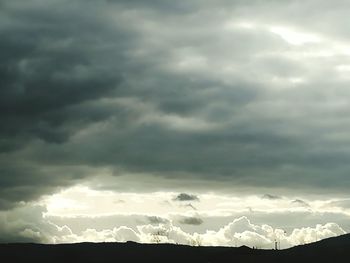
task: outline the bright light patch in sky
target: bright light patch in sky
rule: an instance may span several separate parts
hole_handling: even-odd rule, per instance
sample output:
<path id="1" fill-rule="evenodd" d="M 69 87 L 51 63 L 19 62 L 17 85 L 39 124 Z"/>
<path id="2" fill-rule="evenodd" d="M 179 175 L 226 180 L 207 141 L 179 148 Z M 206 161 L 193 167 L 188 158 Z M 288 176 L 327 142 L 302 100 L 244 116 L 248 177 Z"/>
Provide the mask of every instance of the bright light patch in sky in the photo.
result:
<path id="1" fill-rule="evenodd" d="M 45 206 L 47 210 L 43 213 L 43 223 L 56 225 L 57 229 L 64 229 L 64 235 L 46 238 L 54 238 L 55 242 L 88 241 L 100 240 L 113 241 L 118 240 L 123 241 L 127 234 L 131 240 L 146 242 L 156 242 L 159 238 L 165 242 L 173 242 L 185 244 L 190 244 L 199 238 L 204 245 L 231 245 L 235 246 L 245 244 L 267 248 L 273 246 L 274 239 L 279 238 L 283 247 L 312 242 L 319 238 L 335 235 L 346 232 L 340 225 L 349 230 L 350 226 L 346 221 L 346 217 L 350 215 L 349 199 L 344 198 L 330 199 L 317 199 L 313 196 L 294 197 L 265 194 L 261 196 L 253 195 L 226 195 L 211 193 L 197 193 L 193 194 L 170 192 L 140 193 L 120 193 L 108 191 L 94 190 L 84 186 L 75 186 L 43 199 L 36 205 Z M 167 236 L 155 237 L 154 234 L 160 230 L 168 232 Z M 323 215 L 324 223 L 319 224 L 318 215 Z M 330 220 L 334 220 L 339 223 L 326 223 Z M 313 224 L 314 228 L 306 227 Z"/>
<path id="2" fill-rule="evenodd" d="M 230 21 L 225 23 L 224 28 L 228 30 L 234 30 L 238 28 L 239 29 L 250 30 L 257 29 L 258 27 L 254 22 L 244 21 Z"/>
<path id="3" fill-rule="evenodd" d="M 320 43 L 321 39 L 317 36 L 308 33 L 300 32 L 290 29 L 286 27 L 274 26 L 273 25 L 270 29 L 270 33 L 271 32 L 278 35 L 279 36 L 284 40 L 289 43 L 289 44 L 298 46 L 310 43 L 311 44 Z"/>
<path id="4" fill-rule="evenodd" d="M 151 214 L 159 216 L 168 214 L 192 212 L 209 214 L 213 215 L 225 212 L 246 212 L 250 213 L 257 212 L 294 212 L 308 211 L 323 213 L 335 211 L 350 215 L 349 208 L 335 205 L 338 203 L 347 202 L 350 200 L 341 198 L 333 199 L 317 199 L 311 196 L 299 197 L 281 196 L 266 194 L 261 196 L 253 195 L 226 195 L 210 193 L 192 194 L 195 198 L 187 200 L 178 200 L 179 193 L 173 192 L 131 193 L 126 192 L 120 193 L 109 191 L 94 190 L 84 186 L 75 186 L 59 193 L 43 198 L 40 203 L 47 207 L 47 215 L 58 216 L 103 216 L 111 214 Z"/>

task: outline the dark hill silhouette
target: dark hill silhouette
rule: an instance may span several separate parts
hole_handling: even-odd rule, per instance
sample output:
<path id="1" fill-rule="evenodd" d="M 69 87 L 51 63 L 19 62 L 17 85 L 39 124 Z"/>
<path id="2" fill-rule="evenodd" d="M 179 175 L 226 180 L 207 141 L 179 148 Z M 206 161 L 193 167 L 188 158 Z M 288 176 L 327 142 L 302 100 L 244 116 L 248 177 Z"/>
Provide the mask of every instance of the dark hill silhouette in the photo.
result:
<path id="1" fill-rule="evenodd" d="M 25 243 L 19 244 L 0 244 L 0 260 L 3 262 L 58 262 L 130 262 L 165 262 L 169 263 L 174 262 L 188 262 L 192 263 L 201 262 L 295 262 L 349 262 L 350 258 L 350 234 L 327 239 L 317 242 L 284 250 L 265 250 L 253 249 L 243 246 L 238 248 L 220 247 L 194 247 L 182 245 L 164 244 L 141 244 L 133 242 L 119 243 L 86 243 L 66 244 L 50 245 Z"/>

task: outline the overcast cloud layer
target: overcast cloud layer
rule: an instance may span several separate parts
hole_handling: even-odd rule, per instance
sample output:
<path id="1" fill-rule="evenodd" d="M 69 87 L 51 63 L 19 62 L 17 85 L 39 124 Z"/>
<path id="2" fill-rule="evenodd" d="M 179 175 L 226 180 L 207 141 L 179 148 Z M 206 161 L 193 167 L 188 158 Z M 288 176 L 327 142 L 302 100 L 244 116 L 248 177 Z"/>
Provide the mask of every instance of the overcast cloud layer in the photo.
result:
<path id="1" fill-rule="evenodd" d="M 191 199 L 201 202 L 191 191 L 226 193 L 246 189 L 251 192 L 267 193 L 265 200 L 273 199 L 275 193 L 311 193 L 346 197 L 350 184 L 350 123 L 349 114 L 350 90 L 350 31 L 348 26 L 349 2 L 345 0 L 325 1 L 257 1 L 205 1 L 194 0 L 190 1 L 46 0 L 0 1 L 0 210 L 8 210 L 77 184 L 88 184 L 90 188 L 123 192 L 178 191 L 178 202 Z M 200 226 L 201 220 L 181 218 L 182 222 Z M 299 205 L 303 200 L 295 200 Z"/>

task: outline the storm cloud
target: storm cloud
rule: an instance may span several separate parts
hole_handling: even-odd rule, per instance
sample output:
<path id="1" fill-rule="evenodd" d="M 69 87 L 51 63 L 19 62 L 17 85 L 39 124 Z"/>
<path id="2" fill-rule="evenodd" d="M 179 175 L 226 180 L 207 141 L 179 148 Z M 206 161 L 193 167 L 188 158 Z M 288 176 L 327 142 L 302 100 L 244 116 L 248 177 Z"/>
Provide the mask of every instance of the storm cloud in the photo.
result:
<path id="1" fill-rule="evenodd" d="M 273 189 L 277 190 L 345 193 L 350 186 L 349 172 L 349 80 L 349 31 L 346 25 L 348 17 L 345 11 L 350 5 L 345 1 L 305 1 L 215 1 L 188 1 L 184 2 L 164 1 L 73 1 L 14 0 L 1 2 L 0 15 L 0 209 L 7 209 L 79 183 L 100 178 L 106 174 L 118 182 L 110 183 L 101 179 L 96 186 L 104 189 L 131 191 L 139 181 L 138 192 L 153 189 L 171 189 L 180 185 L 190 191 L 194 189 L 219 189 L 214 185 L 223 184 L 226 188 Z M 129 189 L 124 188 L 117 180 L 130 177 Z"/>

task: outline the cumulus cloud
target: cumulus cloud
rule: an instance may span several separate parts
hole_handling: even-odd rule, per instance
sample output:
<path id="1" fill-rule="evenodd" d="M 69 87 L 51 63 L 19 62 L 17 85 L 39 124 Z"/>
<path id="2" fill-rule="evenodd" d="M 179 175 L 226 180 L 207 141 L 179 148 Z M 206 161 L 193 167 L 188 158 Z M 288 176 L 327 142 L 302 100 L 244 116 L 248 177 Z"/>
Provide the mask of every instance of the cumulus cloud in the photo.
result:
<path id="1" fill-rule="evenodd" d="M 290 241 L 292 245 L 296 245 L 308 243 L 320 240 L 329 237 L 338 235 L 345 234 L 345 231 L 336 224 L 334 223 L 328 223 L 324 225 L 317 224 L 315 228 L 308 227 L 300 229 L 296 229 L 292 231 L 291 237 L 290 239 L 286 239 Z"/>
<path id="2" fill-rule="evenodd" d="M 92 228 L 89 224 L 79 231 L 69 226 L 52 222 L 52 218 L 47 217 L 45 208 L 41 206 L 35 205 L 36 206 L 16 208 L 11 212 L 0 212 L 1 239 L 0 242 L 29 242 L 52 243 L 69 243 L 90 241 L 91 242 L 121 242 L 132 241 L 146 243 L 173 243 L 191 245 L 237 246 L 246 245 L 251 247 L 268 248 L 272 248 L 276 239 L 281 244 L 281 248 L 285 248 L 297 245 L 309 243 L 329 237 L 345 234 L 345 232 L 338 224 L 334 223 L 318 224 L 314 227 L 307 227 L 295 228 L 291 231 L 287 233 L 284 229 L 276 228 L 266 224 L 254 224 L 245 216 L 237 218 L 227 224 L 223 225 L 217 230 L 207 230 L 201 233 L 197 232 L 186 231 L 180 227 L 175 225 L 173 220 L 159 220 L 157 224 L 145 222 L 137 221 L 139 223 L 132 226 L 127 224 L 130 220 L 130 215 L 126 219 L 126 225 L 113 225 L 109 228 L 104 227 Z M 186 224 L 201 223 L 199 218 L 189 217 L 182 217 Z M 97 221 L 96 217 L 90 220 Z M 80 222 L 79 218 L 75 218 Z"/>
<path id="3" fill-rule="evenodd" d="M 295 229 L 288 235 L 283 229 L 275 229 L 268 225 L 254 225 L 245 217 L 237 219 L 221 228 L 217 231 L 213 231 L 209 230 L 202 234 L 195 232 L 191 234 L 184 231 L 180 228 L 172 225 L 173 224 L 155 226 L 149 225 L 138 226 L 138 229 L 141 242 L 150 242 L 154 243 L 165 242 L 192 245 L 228 246 L 240 246 L 244 245 L 252 247 L 265 248 L 273 248 L 276 240 L 281 244 L 281 248 L 285 248 L 293 246 L 317 241 L 329 237 L 345 234 L 344 230 L 334 223 L 328 223 L 324 225 L 318 224 L 315 228 L 310 227 Z"/>
<path id="4" fill-rule="evenodd" d="M 77 236 L 75 242 L 87 242 L 85 241 L 94 242 L 124 242 L 129 241 L 140 242 L 140 240 L 139 236 L 133 229 L 123 226 L 120 227 L 111 229 L 106 229 L 99 231 L 95 229 L 88 229 L 84 231 L 83 231 L 81 235 Z"/>

